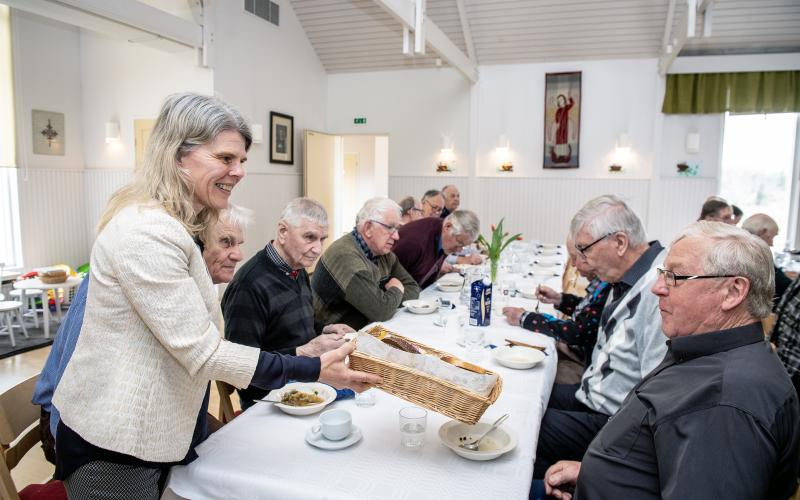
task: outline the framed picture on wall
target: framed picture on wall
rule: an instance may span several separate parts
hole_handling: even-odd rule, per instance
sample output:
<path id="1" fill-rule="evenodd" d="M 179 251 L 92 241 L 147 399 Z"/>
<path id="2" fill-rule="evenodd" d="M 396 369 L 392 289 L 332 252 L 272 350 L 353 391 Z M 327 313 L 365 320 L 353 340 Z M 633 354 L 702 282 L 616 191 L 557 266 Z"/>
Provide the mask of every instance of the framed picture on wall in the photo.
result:
<path id="1" fill-rule="evenodd" d="M 38 110 L 32 110 L 33 153 L 40 155 L 65 155 L 65 115 L 62 113 Z"/>
<path id="2" fill-rule="evenodd" d="M 270 112 L 270 152 L 269 159 L 270 163 L 293 164 L 293 138 L 294 134 L 293 125 L 293 117 L 288 115 L 275 112 Z"/>
<path id="3" fill-rule="evenodd" d="M 580 117 L 582 100 L 581 91 L 581 72 L 569 72 L 567 73 L 547 73 L 545 79 L 545 108 L 543 168 L 579 168 Z"/>
<path id="4" fill-rule="evenodd" d="M 156 121 L 155 119 L 134 119 L 134 134 L 135 156 L 135 167 L 141 167 L 143 162 L 145 150 Z"/>

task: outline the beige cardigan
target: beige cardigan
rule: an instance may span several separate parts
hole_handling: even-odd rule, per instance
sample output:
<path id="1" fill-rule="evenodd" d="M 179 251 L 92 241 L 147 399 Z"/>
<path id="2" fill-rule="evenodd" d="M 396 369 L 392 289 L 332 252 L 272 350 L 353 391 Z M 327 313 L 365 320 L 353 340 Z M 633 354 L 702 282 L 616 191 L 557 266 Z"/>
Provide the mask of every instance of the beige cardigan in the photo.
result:
<path id="1" fill-rule="evenodd" d="M 223 380 L 239 388 L 248 387 L 256 368 L 260 350 L 222 340 L 219 302 L 200 251 L 185 228 L 161 209 L 132 206 L 122 210 L 110 221 L 97 238 L 92 251 L 89 292 L 83 324 L 75 351 L 56 390 L 53 401 L 66 425 L 91 444 L 148 461 L 165 462 L 181 460 L 187 453 L 208 380 Z"/>

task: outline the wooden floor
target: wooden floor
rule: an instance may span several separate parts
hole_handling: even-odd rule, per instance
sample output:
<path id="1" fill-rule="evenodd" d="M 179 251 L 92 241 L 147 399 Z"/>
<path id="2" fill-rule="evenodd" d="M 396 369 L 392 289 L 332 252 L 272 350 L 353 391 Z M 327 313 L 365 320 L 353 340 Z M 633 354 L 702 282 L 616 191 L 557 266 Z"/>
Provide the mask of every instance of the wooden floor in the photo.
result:
<path id="1" fill-rule="evenodd" d="M 15 385 L 40 372 L 45 363 L 51 347 L 46 347 L 27 352 L 19 355 L 0 360 L 0 392 L 7 390 Z M 37 445 L 29 451 L 17 466 L 12 471 L 12 477 L 18 490 L 29 484 L 46 482 L 51 478 L 54 472 L 54 466 L 45 460 L 41 447 Z M 219 397 L 215 384 L 211 384 L 209 411 L 215 416 L 219 416 Z M 232 398 L 235 409 L 239 410 L 238 397 Z"/>

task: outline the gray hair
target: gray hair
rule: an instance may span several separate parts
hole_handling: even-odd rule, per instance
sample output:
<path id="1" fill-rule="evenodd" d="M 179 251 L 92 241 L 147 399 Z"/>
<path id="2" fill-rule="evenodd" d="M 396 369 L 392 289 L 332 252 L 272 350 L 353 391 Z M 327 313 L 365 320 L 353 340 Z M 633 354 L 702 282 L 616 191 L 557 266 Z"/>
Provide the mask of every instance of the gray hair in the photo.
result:
<path id="1" fill-rule="evenodd" d="M 742 224 L 742 228 L 754 235 L 759 236 L 762 231 L 778 231 L 778 224 L 769 216 L 762 213 L 758 213 L 747 218 Z"/>
<path id="2" fill-rule="evenodd" d="M 444 222 L 451 222 L 452 224 L 454 235 L 467 234 L 473 242 L 477 239 L 480 229 L 480 222 L 476 214 L 469 210 L 456 210 L 450 214 L 445 218 Z"/>
<path id="3" fill-rule="evenodd" d="M 733 275 L 748 278 L 751 288 L 746 298 L 747 311 L 754 317 L 760 319 L 768 316 L 772 309 L 775 286 L 773 258 L 770 249 L 763 240 L 736 226 L 714 221 L 699 221 L 690 225 L 679 234 L 672 243 L 673 247 L 680 239 L 696 237 L 711 240 L 712 242 L 702 264 L 702 272 L 711 275 Z"/>
<path id="4" fill-rule="evenodd" d="M 298 197 L 288 203 L 282 212 L 280 219 L 284 221 L 291 226 L 296 227 L 302 223 L 303 218 L 315 224 L 322 226 L 328 226 L 328 217 L 325 208 L 318 202 L 310 198 L 304 197 Z"/>
<path id="5" fill-rule="evenodd" d="M 619 232 L 626 233 L 631 246 L 636 247 L 647 244 L 647 236 L 641 221 L 622 199 L 613 195 L 602 195 L 587 202 L 576 214 L 573 218 L 570 225 L 570 233 L 573 239 L 577 239 L 577 233 L 585 226 L 590 235 L 594 239 L 599 238 L 605 235 Z"/>
<path id="6" fill-rule="evenodd" d="M 442 189 L 441 192 L 444 196 L 445 191 L 452 188 L 452 189 L 456 189 L 458 191 L 458 187 L 452 184 L 447 184 L 449 185 L 445 185 Z"/>
<path id="7" fill-rule="evenodd" d="M 197 236 L 205 246 L 209 246 L 214 233 L 220 224 L 226 224 L 235 228 L 239 228 L 244 235 L 247 228 L 253 220 L 253 211 L 247 208 L 233 204 L 229 204 L 227 208 L 220 211 L 218 220 L 213 224 L 208 225 L 205 230 Z"/>
<path id="8" fill-rule="evenodd" d="M 407 196 L 401 200 L 400 199 L 399 205 L 401 209 L 401 216 L 408 215 L 411 210 L 416 207 L 416 201 L 413 196 Z"/>
<path id="9" fill-rule="evenodd" d="M 438 190 L 434 189 L 429 189 L 431 190 L 426 191 L 422 197 L 420 202 L 424 202 L 429 199 L 433 198 L 437 196 L 443 196 L 442 192 Z"/>
<path id="10" fill-rule="evenodd" d="M 401 208 L 396 202 L 390 199 L 382 197 L 377 197 L 367 200 L 359 211 L 356 217 L 356 227 L 361 228 L 364 223 L 370 220 L 384 221 L 384 213 L 391 210 L 395 210 L 399 218 L 401 214 Z"/>

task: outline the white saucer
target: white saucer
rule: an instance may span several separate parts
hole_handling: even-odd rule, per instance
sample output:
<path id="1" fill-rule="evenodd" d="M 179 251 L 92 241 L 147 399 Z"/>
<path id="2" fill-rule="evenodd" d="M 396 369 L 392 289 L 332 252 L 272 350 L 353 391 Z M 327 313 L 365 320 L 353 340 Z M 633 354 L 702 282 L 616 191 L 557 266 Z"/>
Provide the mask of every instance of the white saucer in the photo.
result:
<path id="1" fill-rule="evenodd" d="M 332 441 L 327 439 L 321 435 L 316 439 L 310 427 L 305 436 L 306 442 L 318 448 L 326 450 L 338 450 L 346 448 L 360 441 L 362 437 L 362 433 L 359 427 L 353 425 L 350 435 L 344 439 L 337 441 Z"/>

